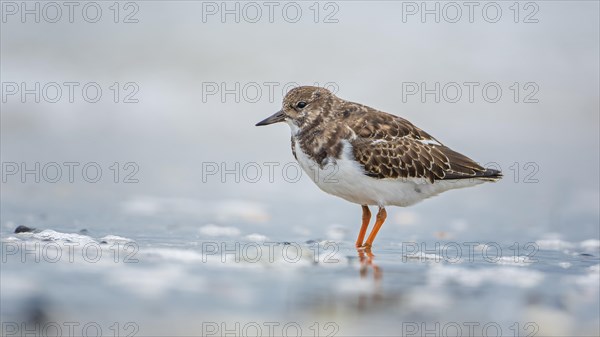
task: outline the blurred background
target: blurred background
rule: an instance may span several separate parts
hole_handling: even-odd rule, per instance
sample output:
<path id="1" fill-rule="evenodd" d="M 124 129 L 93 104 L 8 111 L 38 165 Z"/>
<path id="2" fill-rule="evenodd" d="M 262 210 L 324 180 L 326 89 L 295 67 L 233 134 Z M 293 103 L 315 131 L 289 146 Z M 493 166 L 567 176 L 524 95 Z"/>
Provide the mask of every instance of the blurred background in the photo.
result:
<path id="1" fill-rule="evenodd" d="M 66 333 L 72 321 L 81 335 L 115 335 L 223 335 L 231 328 L 236 335 L 266 335 L 271 321 L 276 335 L 415 335 L 434 330 L 436 335 L 467 335 L 469 322 L 479 322 L 474 334 L 591 336 L 600 333 L 599 152 L 599 2 L 591 1 L 481 2 L 468 3 L 367 1 L 223 2 L 182 1 L 84 2 L 60 3 L 3 1 L 1 33 L 1 236 L 2 254 L 0 315 L 3 335 L 19 335 L 33 327 Z M 296 85 L 326 86 L 340 97 L 404 117 L 461 153 L 505 173 L 501 182 L 446 193 L 409 208 L 388 208 L 388 220 L 378 237 L 373 260 L 359 256 L 353 246 L 360 224 L 361 207 L 321 192 L 299 168 L 291 153 L 288 126 L 281 124 L 259 128 L 253 124 L 279 110 L 284 93 Z M 300 260 L 288 258 L 286 246 L 300 247 Z M 484 258 L 489 246 L 500 252 L 492 264 Z M 101 252 L 98 260 L 89 256 L 86 243 Z M 19 225 L 36 229 L 25 233 L 13 233 Z M 477 258 L 465 259 L 471 242 Z M 457 246 L 462 248 L 462 258 L 452 258 Z M 274 243 L 271 260 L 265 243 Z M 254 262 L 252 248 L 263 253 Z"/>

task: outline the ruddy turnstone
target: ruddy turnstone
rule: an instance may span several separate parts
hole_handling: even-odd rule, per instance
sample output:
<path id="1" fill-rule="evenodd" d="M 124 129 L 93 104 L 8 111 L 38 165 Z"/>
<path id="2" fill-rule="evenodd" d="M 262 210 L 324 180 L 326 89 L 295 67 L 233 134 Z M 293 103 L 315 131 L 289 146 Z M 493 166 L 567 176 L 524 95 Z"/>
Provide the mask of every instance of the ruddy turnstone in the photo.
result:
<path id="1" fill-rule="evenodd" d="M 283 101 L 283 109 L 255 125 L 262 126 L 285 121 L 291 128 L 291 144 L 293 155 L 303 169 L 323 191 L 363 206 L 362 224 L 356 243 L 357 247 L 370 248 L 387 215 L 385 206 L 408 206 L 447 190 L 472 186 L 488 181 L 498 181 L 503 175 L 497 170 L 484 168 L 469 158 L 448 148 L 436 139 L 407 120 L 358 103 L 350 102 L 337 97 L 327 89 L 307 86 L 290 89 Z M 368 205 L 375 205 L 379 207 L 374 226 L 365 243 L 363 242 L 371 217 Z"/>

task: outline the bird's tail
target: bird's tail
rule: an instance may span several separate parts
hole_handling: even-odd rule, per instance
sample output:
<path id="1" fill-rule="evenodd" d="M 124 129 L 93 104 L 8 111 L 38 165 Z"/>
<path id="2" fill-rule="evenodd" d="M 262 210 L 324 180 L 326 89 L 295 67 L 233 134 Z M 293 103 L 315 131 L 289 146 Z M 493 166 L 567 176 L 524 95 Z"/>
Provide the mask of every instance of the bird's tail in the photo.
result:
<path id="1" fill-rule="evenodd" d="M 486 168 L 482 168 L 478 171 L 475 171 L 475 173 L 467 174 L 455 174 L 447 175 L 443 180 L 461 180 L 472 179 L 484 181 L 489 181 L 494 182 L 500 180 L 503 176 L 500 170 Z"/>
<path id="2" fill-rule="evenodd" d="M 486 170 L 482 172 L 479 172 L 475 177 L 482 180 L 495 182 L 496 181 L 500 180 L 503 176 L 501 171 L 499 170 L 494 169 L 486 168 Z"/>

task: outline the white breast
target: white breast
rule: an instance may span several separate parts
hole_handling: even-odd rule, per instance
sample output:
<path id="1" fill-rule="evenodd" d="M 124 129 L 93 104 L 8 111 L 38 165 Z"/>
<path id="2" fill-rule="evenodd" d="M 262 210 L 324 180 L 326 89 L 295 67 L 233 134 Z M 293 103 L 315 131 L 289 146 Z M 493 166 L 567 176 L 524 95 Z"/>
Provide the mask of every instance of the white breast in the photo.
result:
<path id="1" fill-rule="evenodd" d="M 376 179 L 365 175 L 361 164 L 354 160 L 352 146 L 348 141 L 344 140 L 342 154 L 340 159 L 327 158 L 327 165 L 322 168 L 307 155 L 302 150 L 298 143 L 294 139 L 294 145 L 297 159 L 301 167 L 311 178 L 321 190 L 351 202 L 363 205 L 393 206 L 409 206 L 429 197 L 436 195 L 447 190 L 477 185 L 484 182 L 476 179 L 437 181 L 432 184 L 428 180 L 420 178 Z"/>

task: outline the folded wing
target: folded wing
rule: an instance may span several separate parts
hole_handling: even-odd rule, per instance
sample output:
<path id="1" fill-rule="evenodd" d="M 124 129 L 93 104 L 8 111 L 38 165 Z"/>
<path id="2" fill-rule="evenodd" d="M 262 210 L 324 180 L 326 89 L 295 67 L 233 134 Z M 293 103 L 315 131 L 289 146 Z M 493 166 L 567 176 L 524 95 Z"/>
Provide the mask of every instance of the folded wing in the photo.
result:
<path id="1" fill-rule="evenodd" d="M 498 180 L 501 176 L 500 171 L 484 168 L 469 158 L 445 146 L 434 138 L 405 119 L 379 111 L 375 114 L 371 113 L 368 121 L 360 117 L 348 124 L 356 136 L 349 140 L 353 148 L 354 157 L 362 164 L 366 175 L 379 179 L 388 178 L 425 178 L 432 183 L 438 180 L 478 178 L 489 180 Z"/>

